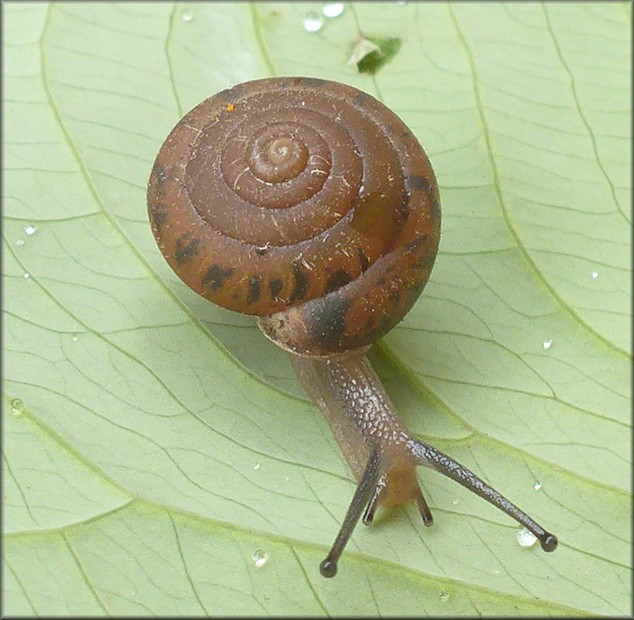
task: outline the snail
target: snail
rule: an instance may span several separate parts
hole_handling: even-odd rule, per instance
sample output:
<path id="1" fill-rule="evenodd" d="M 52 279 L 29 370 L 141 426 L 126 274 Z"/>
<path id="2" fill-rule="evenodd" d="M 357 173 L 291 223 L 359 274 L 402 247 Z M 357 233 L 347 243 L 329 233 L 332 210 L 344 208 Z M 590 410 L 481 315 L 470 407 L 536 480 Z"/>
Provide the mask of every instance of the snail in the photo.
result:
<path id="1" fill-rule="evenodd" d="M 558 539 L 477 476 L 445 454 L 409 435 L 366 356 L 369 346 L 396 325 L 416 302 L 430 275 L 439 246 L 441 210 L 437 182 L 426 153 L 400 118 L 372 96 L 345 84 L 311 78 L 285 77 L 256 80 L 235 85 L 203 101 L 180 120 L 161 146 L 150 175 L 147 198 L 150 223 L 159 248 L 176 274 L 198 294 L 225 308 L 256 316 L 262 333 L 287 352 L 302 387 L 323 412 L 358 484 L 338 535 L 319 572 L 326 577 L 335 576 L 340 557 L 359 519 L 370 525 L 378 505 L 395 506 L 415 502 L 426 526 L 432 525 L 432 515 L 416 477 L 417 466 L 424 465 L 448 476 L 506 513 L 535 535 L 544 551 L 554 551 Z"/>

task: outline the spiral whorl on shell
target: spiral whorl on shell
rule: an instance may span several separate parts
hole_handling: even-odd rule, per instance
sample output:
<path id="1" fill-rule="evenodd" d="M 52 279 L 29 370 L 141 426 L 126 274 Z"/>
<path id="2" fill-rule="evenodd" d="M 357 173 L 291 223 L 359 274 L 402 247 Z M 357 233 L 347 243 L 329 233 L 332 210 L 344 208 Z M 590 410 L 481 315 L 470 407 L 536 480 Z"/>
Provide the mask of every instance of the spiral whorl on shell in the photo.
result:
<path id="1" fill-rule="evenodd" d="M 173 129 L 159 151 L 150 178 L 148 192 L 149 215 L 155 237 L 169 264 L 184 282 L 201 295 L 225 308 L 260 316 L 260 328 L 279 345 L 301 355 L 324 356 L 368 345 L 399 322 L 421 293 L 433 265 L 440 237 L 440 205 L 436 180 L 428 158 L 412 133 L 394 113 L 369 95 L 344 84 L 308 78 L 272 78 L 243 83 L 210 97 L 188 113 Z"/>

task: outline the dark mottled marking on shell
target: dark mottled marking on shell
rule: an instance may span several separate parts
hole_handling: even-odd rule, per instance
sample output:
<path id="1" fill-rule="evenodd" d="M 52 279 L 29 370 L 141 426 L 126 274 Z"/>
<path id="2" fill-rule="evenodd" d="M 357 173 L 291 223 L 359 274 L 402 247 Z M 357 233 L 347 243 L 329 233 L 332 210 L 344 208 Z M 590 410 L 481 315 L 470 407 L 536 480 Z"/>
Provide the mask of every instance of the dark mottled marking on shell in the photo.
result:
<path id="1" fill-rule="evenodd" d="M 367 101 L 372 98 L 367 94 L 362 92 L 361 92 L 357 94 L 353 100 L 353 104 L 359 107 L 363 107 Z"/>
<path id="2" fill-rule="evenodd" d="M 293 273 L 295 284 L 290 299 L 290 303 L 292 304 L 303 299 L 308 291 L 309 285 L 309 280 L 296 261 L 293 261 Z"/>
<path id="3" fill-rule="evenodd" d="M 408 184 L 411 189 L 418 190 L 422 190 L 429 195 L 430 192 L 430 185 L 429 180 L 422 176 L 416 175 L 410 175 L 407 179 Z"/>
<path id="4" fill-rule="evenodd" d="M 440 209 L 439 198 L 435 190 L 430 183 L 429 179 L 418 175 L 410 175 L 407 179 L 409 187 L 413 190 L 421 190 L 425 192 L 429 199 L 434 213 L 434 218 L 440 218 Z"/>
<path id="5" fill-rule="evenodd" d="M 381 276 L 377 281 L 377 285 L 380 287 L 384 285 L 386 281 L 386 277 L 385 276 Z"/>
<path id="6" fill-rule="evenodd" d="M 249 287 L 246 301 L 247 305 L 256 302 L 260 298 L 261 292 L 261 285 L 259 276 L 253 276 L 249 278 Z"/>
<path id="7" fill-rule="evenodd" d="M 167 216 L 167 210 L 166 205 L 162 202 L 165 197 L 165 191 L 164 182 L 168 177 L 163 165 L 158 162 L 156 162 L 153 169 L 153 173 L 155 176 L 157 181 L 155 185 L 156 191 L 150 214 L 151 222 L 155 230 L 161 234 L 163 225 Z"/>
<path id="8" fill-rule="evenodd" d="M 361 270 L 363 272 L 365 272 L 369 265 L 369 259 L 365 254 L 362 248 L 359 248 L 358 252 Z"/>
<path id="9" fill-rule="evenodd" d="M 301 83 L 307 86 L 312 87 L 322 87 L 326 84 L 326 80 L 321 79 L 319 78 L 305 77 L 300 79 Z"/>
<path id="10" fill-rule="evenodd" d="M 401 294 L 398 290 L 391 290 L 389 296 L 390 296 L 390 300 L 396 304 L 400 300 Z"/>
<path id="11" fill-rule="evenodd" d="M 396 207 L 403 221 L 403 222 L 407 220 L 410 214 L 410 208 L 411 204 L 410 203 L 409 196 L 406 190 L 404 189 L 402 197 L 400 203 Z"/>
<path id="12" fill-rule="evenodd" d="M 157 163 L 155 167 L 157 177 L 160 183 L 162 183 L 169 177 L 166 173 L 165 168 L 159 163 Z"/>
<path id="13" fill-rule="evenodd" d="M 433 214 L 434 219 L 440 220 L 441 214 L 440 200 L 437 188 L 430 188 L 429 196 L 430 198 Z"/>
<path id="14" fill-rule="evenodd" d="M 396 322 L 392 316 L 385 316 L 379 323 L 374 332 L 377 334 L 377 339 L 383 335 L 391 330 L 396 323 L 400 322 L 400 317 Z"/>
<path id="15" fill-rule="evenodd" d="M 410 301 L 406 302 L 413 305 L 417 300 L 426 284 L 426 280 L 417 280 L 409 286 L 408 286 L 405 292 L 405 299 Z"/>
<path id="16" fill-rule="evenodd" d="M 212 290 L 216 290 L 222 287 L 227 279 L 230 278 L 234 271 L 234 268 L 229 268 L 223 269 L 221 265 L 216 264 L 210 267 L 202 282 L 202 286 L 211 288 Z"/>
<path id="17" fill-rule="evenodd" d="M 232 87 L 219 92 L 215 96 L 219 97 L 228 102 L 234 102 L 236 98 Z"/>
<path id="18" fill-rule="evenodd" d="M 424 253 L 416 264 L 417 267 L 421 267 L 425 269 L 431 270 L 432 267 L 435 261 L 435 257 L 428 254 L 430 253 Z"/>
<path id="19" fill-rule="evenodd" d="M 326 284 L 325 293 L 327 294 L 332 292 L 338 289 L 347 284 L 351 281 L 351 277 L 345 270 L 341 269 L 332 274 L 329 278 Z"/>
<path id="20" fill-rule="evenodd" d="M 269 289 L 273 300 L 276 301 L 279 299 L 279 295 L 283 287 L 283 283 L 281 279 L 277 278 L 269 282 Z"/>
<path id="21" fill-rule="evenodd" d="M 186 233 L 176 241 L 176 248 L 174 253 L 174 257 L 177 263 L 181 264 L 197 254 L 200 243 L 200 239 L 191 237 L 190 233 Z"/>
<path id="22" fill-rule="evenodd" d="M 428 235 L 424 235 L 409 243 L 405 246 L 408 251 L 412 252 L 416 250 L 421 244 L 428 240 Z"/>
<path id="23" fill-rule="evenodd" d="M 167 216 L 166 209 L 164 205 L 159 203 L 154 205 L 154 209 L 152 213 L 152 223 L 154 228 L 160 233 Z"/>
<path id="24" fill-rule="evenodd" d="M 427 283 L 427 279 L 418 279 L 418 278 L 406 286 L 405 290 L 408 291 L 408 295 L 414 295 L 418 296 Z"/>
<path id="25" fill-rule="evenodd" d="M 350 308 L 350 302 L 346 299 L 336 294 L 332 294 L 318 300 L 315 308 L 311 313 L 312 320 L 311 325 L 311 333 L 316 342 L 325 346 L 334 347 L 340 342 L 345 332 L 345 321 L 346 315 Z"/>
<path id="26" fill-rule="evenodd" d="M 367 323 L 366 329 L 370 342 L 374 342 L 386 334 L 395 324 L 401 320 L 395 321 L 393 317 L 387 316 L 376 322 L 373 320 Z"/>

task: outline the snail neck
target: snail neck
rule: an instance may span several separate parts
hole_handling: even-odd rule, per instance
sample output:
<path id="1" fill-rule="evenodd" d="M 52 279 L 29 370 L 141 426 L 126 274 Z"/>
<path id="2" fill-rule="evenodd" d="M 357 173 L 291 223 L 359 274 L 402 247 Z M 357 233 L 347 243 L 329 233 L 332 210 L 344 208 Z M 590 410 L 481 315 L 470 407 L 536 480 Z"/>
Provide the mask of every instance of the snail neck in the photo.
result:
<path id="1" fill-rule="evenodd" d="M 403 423 L 399 421 L 394 407 L 366 356 L 368 346 L 326 358 L 301 357 L 291 353 L 291 361 L 301 385 L 322 411 L 355 477 L 360 481 L 373 449 L 380 457 L 382 474 L 394 470 L 384 496 L 390 505 L 412 502 L 414 489 L 418 487 L 415 476 L 416 463 L 410 451 L 411 439 Z M 404 485 L 408 488 L 413 484 L 414 488 L 408 489 L 395 488 Z"/>

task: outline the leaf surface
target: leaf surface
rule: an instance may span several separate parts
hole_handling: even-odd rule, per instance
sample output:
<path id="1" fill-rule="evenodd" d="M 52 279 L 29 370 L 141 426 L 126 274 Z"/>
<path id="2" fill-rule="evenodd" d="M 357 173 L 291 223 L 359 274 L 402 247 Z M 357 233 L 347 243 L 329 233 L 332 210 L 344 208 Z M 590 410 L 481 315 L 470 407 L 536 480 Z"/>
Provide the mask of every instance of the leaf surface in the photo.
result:
<path id="1" fill-rule="evenodd" d="M 631 182 L 631 8 L 626 3 L 524 4 L 345 3 L 341 17 L 325 18 L 318 32 L 306 32 L 303 20 L 319 18 L 323 5 L 312 3 L 123 3 L 7 3 L 3 5 L 4 96 L 3 323 L 4 361 L 4 612 L 11 615 L 609 615 L 631 615 Z M 515 523 L 446 479 L 426 470 L 419 475 L 436 518 L 434 528 L 424 530 L 413 508 L 380 512 L 372 529 L 357 529 L 335 580 L 323 580 L 317 569 L 344 515 L 355 486 L 327 425 L 297 386 L 286 356 L 261 337 L 252 319 L 216 308 L 187 289 L 167 267 L 154 243 L 147 220 L 144 188 L 161 141 L 181 116 L 204 98 L 234 83 L 273 75 L 304 75 L 339 80 L 370 92 L 396 111 L 415 132 L 434 163 L 443 201 L 443 233 L 439 255 L 426 291 L 405 320 L 372 349 L 371 359 L 411 432 L 463 462 L 558 535 L 561 547 L 552 555 L 517 546 Z M 362 38 L 400 40 L 396 54 L 369 76 L 346 61 Z"/>

